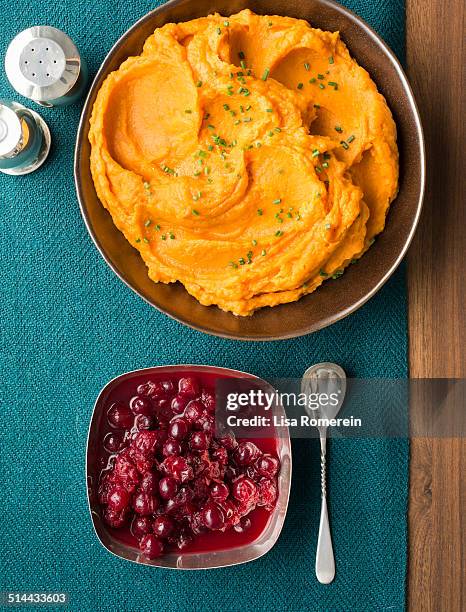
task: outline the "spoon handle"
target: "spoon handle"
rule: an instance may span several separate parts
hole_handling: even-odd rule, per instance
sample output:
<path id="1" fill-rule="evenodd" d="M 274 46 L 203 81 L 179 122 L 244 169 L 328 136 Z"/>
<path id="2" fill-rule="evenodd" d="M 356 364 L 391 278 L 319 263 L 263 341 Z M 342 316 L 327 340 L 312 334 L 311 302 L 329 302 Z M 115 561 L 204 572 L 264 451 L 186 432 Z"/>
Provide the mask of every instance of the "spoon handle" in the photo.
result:
<path id="1" fill-rule="evenodd" d="M 335 574 L 335 565 L 331 535 L 328 516 L 327 507 L 326 478 L 326 432 L 320 432 L 321 460 L 321 512 L 315 566 L 316 576 L 319 582 L 323 584 L 328 584 L 333 581 Z"/>

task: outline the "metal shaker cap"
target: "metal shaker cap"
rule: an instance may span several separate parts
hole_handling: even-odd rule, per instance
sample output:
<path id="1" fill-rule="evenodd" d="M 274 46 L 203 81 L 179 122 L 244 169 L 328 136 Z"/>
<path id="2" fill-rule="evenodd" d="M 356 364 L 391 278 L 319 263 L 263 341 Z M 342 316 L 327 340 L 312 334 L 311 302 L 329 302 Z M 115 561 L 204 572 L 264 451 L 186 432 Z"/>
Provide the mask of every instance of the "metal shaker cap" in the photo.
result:
<path id="1" fill-rule="evenodd" d="M 0 101 L 0 157 L 6 157 L 13 156 L 21 144 L 22 136 L 22 130 L 21 121 L 13 109 L 4 104 Z"/>
<path id="2" fill-rule="evenodd" d="M 8 79 L 15 90 L 22 95 L 39 103 L 46 103 L 60 99 L 68 93 L 76 83 L 80 74 L 81 60 L 78 50 L 71 39 L 62 31 L 50 26 L 34 26 L 19 33 L 12 41 L 7 50 L 5 60 L 5 68 Z"/>

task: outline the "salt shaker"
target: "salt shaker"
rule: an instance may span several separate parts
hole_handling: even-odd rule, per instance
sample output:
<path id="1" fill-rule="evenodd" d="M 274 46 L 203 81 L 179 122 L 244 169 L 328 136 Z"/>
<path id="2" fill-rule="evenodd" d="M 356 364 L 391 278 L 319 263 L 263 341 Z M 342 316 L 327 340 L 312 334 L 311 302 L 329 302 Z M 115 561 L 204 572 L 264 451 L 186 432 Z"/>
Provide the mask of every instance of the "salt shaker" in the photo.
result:
<path id="1" fill-rule="evenodd" d="M 80 56 L 78 49 L 68 35 L 58 29 L 48 26 L 34 26 L 19 33 L 11 42 L 7 50 L 5 58 L 5 68 L 8 79 L 13 88 L 22 95 L 43 106 L 51 107 L 72 104 L 82 95 L 88 76 L 86 64 Z"/>

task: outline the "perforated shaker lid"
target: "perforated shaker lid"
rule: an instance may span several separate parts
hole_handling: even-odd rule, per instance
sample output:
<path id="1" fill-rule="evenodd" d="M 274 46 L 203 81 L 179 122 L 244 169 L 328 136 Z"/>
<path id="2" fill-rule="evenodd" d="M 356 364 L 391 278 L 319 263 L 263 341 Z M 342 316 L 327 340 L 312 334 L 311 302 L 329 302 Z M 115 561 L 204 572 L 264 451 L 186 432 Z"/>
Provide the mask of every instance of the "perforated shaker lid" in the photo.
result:
<path id="1" fill-rule="evenodd" d="M 81 63 L 79 52 L 71 39 L 62 31 L 49 26 L 34 26 L 18 34 L 11 42 L 7 50 L 5 58 L 5 68 L 8 79 L 15 90 L 22 95 L 37 102 L 56 100 L 66 95 L 73 87 L 78 79 Z"/>
<path id="2" fill-rule="evenodd" d="M 22 136 L 22 129 L 20 120 L 12 108 L 4 104 L 0 101 L 0 157 L 7 157 L 13 154 L 20 144 Z"/>

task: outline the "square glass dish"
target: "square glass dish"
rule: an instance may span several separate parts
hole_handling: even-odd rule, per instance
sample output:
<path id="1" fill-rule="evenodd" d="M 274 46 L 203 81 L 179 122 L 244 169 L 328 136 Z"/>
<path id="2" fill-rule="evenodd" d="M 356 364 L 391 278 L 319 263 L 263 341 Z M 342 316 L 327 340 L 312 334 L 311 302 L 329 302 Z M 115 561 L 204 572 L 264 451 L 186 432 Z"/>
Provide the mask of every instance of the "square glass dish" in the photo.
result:
<path id="1" fill-rule="evenodd" d="M 265 391 L 275 392 L 273 387 L 265 381 L 253 375 L 235 370 L 203 365 L 170 365 L 128 372 L 115 378 L 105 385 L 97 397 L 91 419 L 87 443 L 86 470 L 88 503 L 94 530 L 101 544 L 109 551 L 119 557 L 141 564 L 177 569 L 203 569 L 216 568 L 244 563 L 255 560 L 268 552 L 275 544 L 280 534 L 286 515 L 290 490 L 292 465 L 289 431 L 281 428 L 280 435 L 275 436 L 276 450 L 281 466 L 278 478 L 278 495 L 275 506 L 271 512 L 263 529 L 253 540 L 233 547 L 223 547 L 213 550 L 168 552 L 162 556 L 152 560 L 145 558 L 137 547 L 115 536 L 115 531 L 106 524 L 102 518 L 97 492 L 100 474 L 105 467 L 101 462 L 102 444 L 102 433 L 109 404 L 117 387 L 134 385 L 144 377 L 158 379 L 191 375 L 196 377 L 249 379 L 258 382 Z M 272 415 L 278 418 L 285 417 L 285 412 L 282 405 L 277 403 L 271 409 Z"/>

